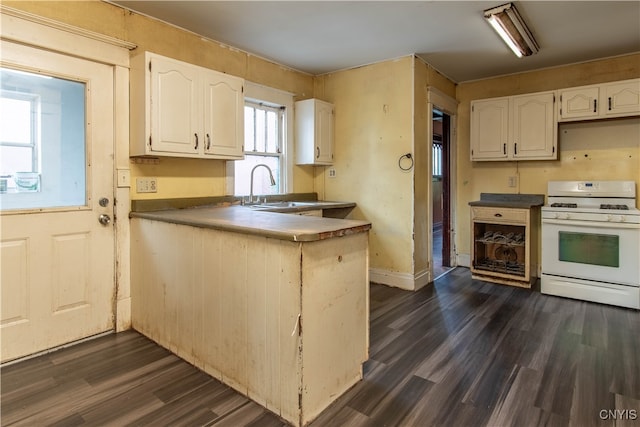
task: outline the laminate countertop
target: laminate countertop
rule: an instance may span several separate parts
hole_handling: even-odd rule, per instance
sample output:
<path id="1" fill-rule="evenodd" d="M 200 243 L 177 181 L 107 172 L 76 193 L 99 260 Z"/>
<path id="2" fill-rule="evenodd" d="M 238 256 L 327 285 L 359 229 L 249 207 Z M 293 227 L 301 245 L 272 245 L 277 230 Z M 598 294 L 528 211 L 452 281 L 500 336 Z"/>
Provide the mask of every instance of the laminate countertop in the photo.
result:
<path id="1" fill-rule="evenodd" d="M 470 207 L 471 206 L 501 207 L 510 208 L 529 209 L 535 207 L 542 206 L 544 203 L 544 195 L 534 194 L 521 194 L 499 193 L 481 193 L 481 200 L 469 202 Z"/>
<path id="2" fill-rule="evenodd" d="M 208 228 L 261 236 L 291 241 L 308 242 L 343 236 L 368 231 L 371 227 L 371 223 L 366 221 L 329 218 L 287 214 L 285 209 L 232 205 L 231 206 L 199 207 L 163 210 L 148 212 L 131 212 L 129 217 L 147 219 L 197 227 Z M 317 204 L 316 209 L 331 208 L 339 207 L 343 203 L 337 202 L 333 203 L 323 202 Z M 287 211 L 296 212 L 295 206 Z"/>

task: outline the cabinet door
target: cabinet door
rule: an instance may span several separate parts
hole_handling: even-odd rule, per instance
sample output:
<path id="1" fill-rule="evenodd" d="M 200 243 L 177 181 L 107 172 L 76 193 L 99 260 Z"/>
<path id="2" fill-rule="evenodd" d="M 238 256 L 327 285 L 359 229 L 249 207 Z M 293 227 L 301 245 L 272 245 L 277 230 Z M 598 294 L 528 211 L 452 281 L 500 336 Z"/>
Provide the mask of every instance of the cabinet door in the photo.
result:
<path id="1" fill-rule="evenodd" d="M 512 145 L 511 150 L 513 159 L 555 159 L 557 154 L 555 149 L 557 137 L 556 125 L 554 120 L 555 108 L 555 94 L 550 92 L 527 95 L 515 96 L 511 98 L 511 128 L 510 141 Z"/>
<path id="2" fill-rule="evenodd" d="M 243 151 L 244 133 L 243 125 L 244 113 L 244 106 L 243 83 L 242 79 L 215 72 L 204 72 L 203 76 L 204 96 L 204 126 L 203 139 L 205 155 L 231 159 L 240 159 L 244 157 Z"/>
<path id="3" fill-rule="evenodd" d="M 323 164 L 331 164 L 333 160 L 333 146 L 334 142 L 333 125 L 333 105 L 324 102 L 318 101 L 316 105 L 315 117 L 316 125 L 315 150 L 316 148 L 316 163 Z"/>
<path id="4" fill-rule="evenodd" d="M 151 127 L 151 151 L 155 152 L 195 154 L 200 151 L 202 144 L 201 138 L 198 134 L 200 126 L 202 113 L 200 105 L 200 91 L 198 69 L 191 65 L 165 58 L 151 57 L 151 84 L 149 101 Z"/>
<path id="5" fill-rule="evenodd" d="M 471 160 L 507 160 L 508 127 L 509 117 L 509 98 L 492 98 L 494 99 L 479 100 L 471 102 L 471 127 L 470 131 L 471 149 Z"/>
<path id="6" fill-rule="evenodd" d="M 599 114 L 599 86 L 580 87 L 579 88 L 563 90 L 560 93 L 560 107 L 559 120 L 563 121 L 593 118 L 597 118 Z"/>
<path id="7" fill-rule="evenodd" d="M 640 78 L 633 80 L 603 85 L 602 90 L 602 114 L 607 117 L 636 115 L 640 113 Z"/>

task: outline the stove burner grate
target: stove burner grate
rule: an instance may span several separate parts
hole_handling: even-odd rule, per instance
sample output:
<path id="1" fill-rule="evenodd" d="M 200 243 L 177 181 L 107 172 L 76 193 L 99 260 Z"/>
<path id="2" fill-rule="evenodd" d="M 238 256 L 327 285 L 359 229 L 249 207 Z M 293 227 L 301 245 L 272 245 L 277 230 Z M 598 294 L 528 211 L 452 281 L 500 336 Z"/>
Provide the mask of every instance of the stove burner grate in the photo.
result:
<path id="1" fill-rule="evenodd" d="M 622 204 L 601 204 L 600 207 L 600 209 L 604 209 L 623 210 L 627 210 L 630 208 L 626 205 Z"/>

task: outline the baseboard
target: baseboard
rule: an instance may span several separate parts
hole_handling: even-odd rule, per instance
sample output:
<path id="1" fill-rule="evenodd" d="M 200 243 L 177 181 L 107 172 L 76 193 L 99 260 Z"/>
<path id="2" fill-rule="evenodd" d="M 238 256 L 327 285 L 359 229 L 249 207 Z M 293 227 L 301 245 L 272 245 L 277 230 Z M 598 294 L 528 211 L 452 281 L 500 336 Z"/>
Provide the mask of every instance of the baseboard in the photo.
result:
<path id="1" fill-rule="evenodd" d="M 457 254 L 457 266 L 467 267 L 470 268 L 471 264 L 470 254 Z"/>
<path id="2" fill-rule="evenodd" d="M 408 273 L 393 272 L 381 269 L 375 269 L 371 268 L 369 272 L 371 282 L 413 291 L 422 288 L 430 282 L 430 274 L 428 270 L 424 270 L 415 275 Z"/>
<path id="3" fill-rule="evenodd" d="M 414 276 L 414 290 L 418 290 L 430 283 L 432 281 L 432 277 L 430 272 L 428 269 L 422 271 L 418 273 Z"/>
<path id="4" fill-rule="evenodd" d="M 116 316 L 116 332 L 121 332 L 127 330 L 131 328 L 131 298 L 129 297 L 117 301 L 116 308 L 117 309 Z"/>

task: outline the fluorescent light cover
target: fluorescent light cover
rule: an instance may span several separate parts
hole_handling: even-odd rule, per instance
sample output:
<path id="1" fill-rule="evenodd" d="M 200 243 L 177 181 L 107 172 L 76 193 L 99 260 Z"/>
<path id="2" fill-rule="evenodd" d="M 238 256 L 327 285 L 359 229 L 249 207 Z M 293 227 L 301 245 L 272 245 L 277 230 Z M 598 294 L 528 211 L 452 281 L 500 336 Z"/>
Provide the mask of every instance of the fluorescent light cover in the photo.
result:
<path id="1" fill-rule="evenodd" d="M 523 56 L 523 54 L 520 49 L 515 43 L 503 27 L 500 22 L 496 18 L 495 16 L 490 16 L 488 19 L 489 24 L 490 24 L 502 39 L 508 46 L 519 58 Z"/>
<path id="2" fill-rule="evenodd" d="M 518 57 L 527 56 L 537 53 L 539 48 L 533 36 L 511 2 L 498 7 L 484 11 L 484 17 L 509 47 Z"/>

